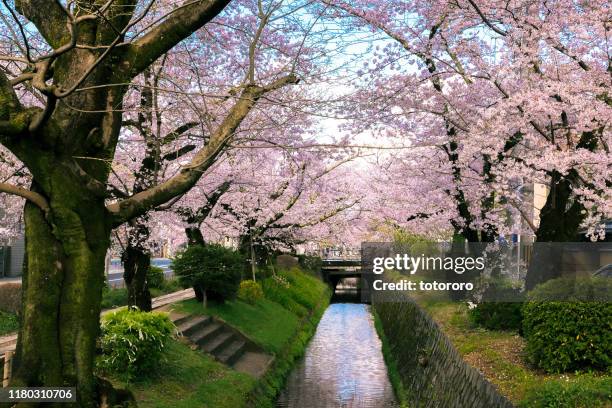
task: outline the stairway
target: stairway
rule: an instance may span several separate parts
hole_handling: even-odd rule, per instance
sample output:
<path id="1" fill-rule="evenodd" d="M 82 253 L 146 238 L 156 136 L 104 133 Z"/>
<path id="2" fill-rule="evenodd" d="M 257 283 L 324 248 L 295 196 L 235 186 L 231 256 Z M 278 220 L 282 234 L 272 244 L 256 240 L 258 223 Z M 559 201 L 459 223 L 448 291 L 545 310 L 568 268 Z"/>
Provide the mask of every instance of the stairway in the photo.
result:
<path id="1" fill-rule="evenodd" d="M 183 315 L 171 313 L 171 318 L 182 336 L 199 349 L 213 356 L 216 360 L 237 370 L 259 377 L 265 372 L 273 357 L 267 354 L 238 331 L 225 323 L 209 316 L 189 315 Z"/>

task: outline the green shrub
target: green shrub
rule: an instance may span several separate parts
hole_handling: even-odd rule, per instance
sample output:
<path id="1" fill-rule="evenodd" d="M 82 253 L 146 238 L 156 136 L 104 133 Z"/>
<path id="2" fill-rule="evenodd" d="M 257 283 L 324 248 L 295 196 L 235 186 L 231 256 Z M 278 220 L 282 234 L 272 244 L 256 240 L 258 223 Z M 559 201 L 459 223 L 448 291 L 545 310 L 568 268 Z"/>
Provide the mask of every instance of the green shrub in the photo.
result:
<path id="1" fill-rule="evenodd" d="M 19 330 L 19 321 L 17 315 L 10 313 L 0 312 L 0 336 Z"/>
<path id="2" fill-rule="evenodd" d="M 319 286 L 321 282 L 317 279 L 295 268 L 290 271 L 284 271 L 273 277 L 263 280 L 262 287 L 266 298 L 280 304 L 286 309 L 294 313 L 299 316 L 304 316 L 320 302 L 320 291 Z"/>
<path id="3" fill-rule="evenodd" d="M 264 297 L 264 295 L 261 284 L 252 280 L 245 280 L 240 283 L 238 294 L 238 298 L 252 305 Z"/>
<path id="4" fill-rule="evenodd" d="M 112 309 L 118 307 L 127 305 L 128 301 L 128 292 L 127 288 L 119 288 L 115 289 L 109 288 L 106 285 L 103 291 L 103 296 L 101 305 L 102 309 Z"/>
<path id="5" fill-rule="evenodd" d="M 165 277 L 164 274 L 163 269 L 152 265 L 149 268 L 147 275 L 147 280 L 149 288 L 154 288 L 161 289 L 165 281 Z"/>
<path id="6" fill-rule="evenodd" d="M 612 377 L 602 377 L 580 376 L 570 380 L 553 380 L 545 382 L 542 386 L 535 387 L 528 391 L 525 399 L 519 403 L 519 407 L 524 408 L 564 408 L 568 407 L 579 408 L 588 408 L 609 407 L 612 402 Z"/>
<path id="7" fill-rule="evenodd" d="M 520 330 L 522 322 L 522 303 L 518 302 L 484 302 L 479 304 L 474 308 L 469 311 L 469 316 L 472 322 L 479 326 L 483 327 L 490 330 Z"/>
<path id="8" fill-rule="evenodd" d="M 21 283 L 8 283 L 6 284 L 0 285 L 0 310 L 8 313 L 17 314 L 20 312 L 21 304 Z"/>
<path id="9" fill-rule="evenodd" d="M 549 281 L 535 288 L 528 296 L 528 302 L 523 305 L 523 330 L 526 341 L 526 351 L 529 359 L 532 363 L 548 372 L 560 372 L 577 370 L 604 369 L 610 367 L 611 360 L 610 351 L 612 344 L 612 304 L 604 300 L 608 296 L 602 289 L 609 285 L 608 278 L 591 279 L 587 278 L 574 279 L 562 278 Z M 563 299 L 563 301 L 551 299 Z"/>
<path id="10" fill-rule="evenodd" d="M 226 300 L 235 298 L 239 287 L 243 260 L 239 253 L 219 245 L 213 244 L 208 244 L 204 246 L 194 245 L 178 255 L 173 262 L 173 269 L 183 287 L 193 286 L 199 299 L 202 300 L 202 290 L 208 299 L 222 302 Z"/>
<path id="11" fill-rule="evenodd" d="M 316 275 L 320 273 L 322 265 L 322 260 L 319 256 L 298 255 L 299 265 L 305 270 Z"/>
<path id="12" fill-rule="evenodd" d="M 277 278 L 273 277 L 267 279 L 262 282 L 262 288 L 266 298 L 281 305 L 287 310 L 301 317 L 306 315 L 308 313 L 308 309 L 301 305 L 296 300 L 292 298 L 291 293 L 287 290 L 289 286 L 288 282 L 284 282 Z"/>
<path id="13" fill-rule="evenodd" d="M 152 297 L 158 297 L 167 294 L 182 290 L 183 288 L 179 283 L 178 279 L 167 279 L 162 282 L 161 288 L 151 288 L 150 291 Z"/>
<path id="14" fill-rule="evenodd" d="M 175 327 L 166 314 L 125 309 L 108 314 L 103 318 L 101 327 L 102 333 L 100 340 L 101 356 L 99 360 L 99 365 L 102 370 L 128 381 L 145 375 L 154 371 L 157 367 L 165 347 L 175 331 Z"/>

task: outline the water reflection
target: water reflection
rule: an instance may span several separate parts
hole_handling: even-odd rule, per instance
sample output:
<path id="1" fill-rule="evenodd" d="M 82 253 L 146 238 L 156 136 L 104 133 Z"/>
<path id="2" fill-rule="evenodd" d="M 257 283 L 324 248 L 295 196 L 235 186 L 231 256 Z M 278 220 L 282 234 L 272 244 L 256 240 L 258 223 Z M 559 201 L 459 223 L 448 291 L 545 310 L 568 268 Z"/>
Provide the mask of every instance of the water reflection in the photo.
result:
<path id="1" fill-rule="evenodd" d="M 395 400 L 381 351 L 381 343 L 375 331 L 372 316 L 367 305 L 357 304 L 336 303 L 331 305 L 322 317 L 315 335 L 307 348 L 304 358 L 289 376 L 285 390 L 280 394 L 277 407 L 313 408 L 330 407 L 363 408 L 396 407 Z"/>

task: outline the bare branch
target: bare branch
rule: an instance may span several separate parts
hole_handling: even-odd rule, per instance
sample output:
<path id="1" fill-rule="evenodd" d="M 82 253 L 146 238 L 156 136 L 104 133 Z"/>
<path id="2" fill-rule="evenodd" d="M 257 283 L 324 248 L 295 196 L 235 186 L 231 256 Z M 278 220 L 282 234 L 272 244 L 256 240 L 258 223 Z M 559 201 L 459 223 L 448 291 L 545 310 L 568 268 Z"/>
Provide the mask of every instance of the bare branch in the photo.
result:
<path id="1" fill-rule="evenodd" d="M 45 198 L 41 195 L 37 193 L 27 189 L 21 187 L 6 183 L 0 183 L 0 192 L 5 193 L 16 195 L 21 197 L 33 203 L 43 210 L 46 214 L 50 209 L 49 204 Z"/>
<path id="2" fill-rule="evenodd" d="M 215 17 L 229 4 L 230 0 L 193 0 L 187 2 L 169 14 L 167 18 L 152 29 L 130 46 L 127 58 L 131 75 L 136 76 L 152 63 L 171 49 L 177 44 L 199 29 Z"/>
<path id="3" fill-rule="evenodd" d="M 490 28 L 496 33 L 503 36 L 506 36 L 507 34 L 506 32 L 500 29 L 493 24 L 484 14 L 473 0 L 468 0 L 468 1 L 479 15 L 485 24 Z"/>
<path id="4" fill-rule="evenodd" d="M 107 208 L 113 216 L 115 225 L 119 225 L 186 192 L 198 181 L 206 170 L 211 166 L 226 147 L 237 129 L 261 97 L 266 93 L 280 88 L 286 85 L 299 83 L 299 80 L 293 75 L 288 75 L 266 86 L 247 85 L 243 90 L 240 96 L 216 131 L 211 135 L 209 143 L 196 153 L 190 163 L 182 168 L 177 175 L 162 183 L 145 191 L 140 192 L 125 200 L 108 205 Z"/>

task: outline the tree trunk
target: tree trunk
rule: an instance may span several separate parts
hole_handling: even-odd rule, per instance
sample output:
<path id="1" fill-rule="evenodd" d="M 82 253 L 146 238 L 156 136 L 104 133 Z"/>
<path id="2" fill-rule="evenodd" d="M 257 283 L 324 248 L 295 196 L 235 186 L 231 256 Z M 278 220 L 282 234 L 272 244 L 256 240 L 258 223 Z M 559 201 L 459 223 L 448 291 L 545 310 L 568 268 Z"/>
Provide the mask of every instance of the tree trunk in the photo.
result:
<path id="1" fill-rule="evenodd" d="M 539 284 L 549 280 L 561 277 L 561 269 L 558 263 L 560 257 L 551 251 L 560 250 L 549 243 L 572 242 L 578 240 L 578 230 L 585 216 L 584 208 L 577 198 L 573 197 L 571 181 L 554 170 L 551 179 L 551 188 L 544 206 L 540 212 L 540 223 L 536 236 L 536 243 L 526 279 L 526 287 L 529 291 Z"/>
<path id="2" fill-rule="evenodd" d="M 188 240 L 188 244 L 189 246 L 196 245 L 204 246 L 205 245 L 205 241 L 202 233 L 199 227 L 195 226 L 191 226 L 184 229 Z"/>
<path id="3" fill-rule="evenodd" d="M 110 227 L 104 222 L 106 215 L 103 199 L 91 199 L 84 192 L 69 191 L 75 189 L 74 184 L 58 183 L 62 177 L 57 172 L 50 176 L 53 184 L 57 186 L 54 196 L 49 199 L 51 210 L 46 217 L 41 209 L 29 203 L 25 207 L 26 247 L 27 270 L 23 278 L 23 300 L 22 323 L 19 335 L 14 375 L 10 386 L 77 386 L 78 407 L 96 407 L 96 382 L 93 375 L 95 344 L 99 331 L 100 306 L 104 281 L 104 262 L 109 243 Z"/>
<path id="4" fill-rule="evenodd" d="M 138 308 L 139 310 L 148 312 L 152 310 L 152 300 L 148 284 L 148 274 L 151 259 L 150 254 L 141 248 L 128 244 L 124 252 L 122 257 L 124 268 L 124 278 L 128 291 L 128 306 Z"/>

